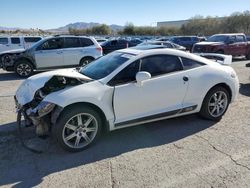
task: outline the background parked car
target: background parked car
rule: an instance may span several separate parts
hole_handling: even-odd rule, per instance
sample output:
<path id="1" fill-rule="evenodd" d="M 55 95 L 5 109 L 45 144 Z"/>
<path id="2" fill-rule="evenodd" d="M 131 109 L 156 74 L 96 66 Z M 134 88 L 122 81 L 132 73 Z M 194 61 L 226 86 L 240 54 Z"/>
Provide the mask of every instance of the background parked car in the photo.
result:
<path id="1" fill-rule="evenodd" d="M 247 57 L 247 59 L 250 59 L 250 45 L 246 38 L 246 36 L 242 33 L 236 33 L 234 34 L 217 34 L 210 37 L 209 37 L 207 41 L 202 42 L 195 44 L 192 50 L 195 53 L 215 53 L 226 54 L 236 56 L 241 56 L 243 55 Z"/>
<path id="2" fill-rule="evenodd" d="M 44 39 L 35 44 L 30 48 L 26 50 L 22 50 L 10 51 L 0 54 L 2 61 L 2 69 L 9 71 L 14 71 L 20 76 L 30 76 L 34 70 L 39 70 L 61 68 L 73 67 L 82 66 L 87 64 L 97 58 L 102 56 L 102 48 L 94 38 L 90 37 L 63 36 L 56 36 Z"/>
<path id="3" fill-rule="evenodd" d="M 103 38 L 95 38 L 97 42 L 101 45 L 103 43 L 107 41 L 107 39 Z"/>
<path id="4" fill-rule="evenodd" d="M 112 39 L 114 40 L 110 40 L 105 42 L 101 44 L 103 50 L 103 54 L 107 54 L 116 50 L 127 48 L 129 47 L 129 43 L 128 40 L 122 39 Z"/>
<path id="5" fill-rule="evenodd" d="M 155 46 L 162 46 L 162 48 L 171 48 L 180 50 L 185 51 L 186 51 L 186 48 L 177 44 L 173 43 L 169 41 L 146 41 L 148 42 L 144 42 L 138 45 L 138 47 L 141 46 L 149 46 L 147 45 L 152 46 L 152 45 Z"/>
<path id="6" fill-rule="evenodd" d="M 0 52 L 12 50 L 17 49 L 26 49 L 30 47 L 35 43 L 41 40 L 43 38 L 38 36 L 37 37 L 31 36 L 24 36 L 26 37 L 16 36 L 11 37 L 5 36 L 7 37 L 0 37 Z"/>
<path id="7" fill-rule="evenodd" d="M 174 36 L 176 37 L 172 37 L 168 40 L 176 44 L 186 47 L 187 50 L 191 51 L 192 48 L 195 43 L 199 42 L 201 42 L 199 41 L 204 39 L 196 36 Z"/>
<path id="8" fill-rule="evenodd" d="M 132 39 L 128 41 L 129 43 L 129 47 L 132 47 L 142 43 L 143 41 L 139 39 L 135 38 L 133 39 Z"/>

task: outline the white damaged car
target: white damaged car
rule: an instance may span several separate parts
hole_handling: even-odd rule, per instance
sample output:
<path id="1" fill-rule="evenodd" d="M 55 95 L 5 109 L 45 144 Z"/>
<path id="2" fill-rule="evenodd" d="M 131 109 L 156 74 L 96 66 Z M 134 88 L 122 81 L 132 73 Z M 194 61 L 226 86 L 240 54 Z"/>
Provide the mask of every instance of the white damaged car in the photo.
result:
<path id="1" fill-rule="evenodd" d="M 220 120 L 226 111 L 230 103 L 234 101 L 238 93 L 239 87 L 239 82 L 236 73 L 230 66 L 224 65 L 228 63 L 228 56 L 213 54 L 220 60 L 217 62 L 195 55 L 177 50 L 167 49 L 142 50 L 128 49 L 124 49 L 109 54 L 100 58 L 80 69 L 66 69 L 42 73 L 33 76 L 25 80 L 18 89 L 15 96 L 16 104 L 18 110 L 25 118 L 25 122 L 36 126 L 36 131 L 38 135 L 45 135 L 52 131 L 58 142 L 65 149 L 71 151 L 80 151 L 84 149 L 96 140 L 102 131 L 106 129 L 110 131 L 135 125 L 194 113 L 198 113 L 205 118 L 216 121 Z"/>

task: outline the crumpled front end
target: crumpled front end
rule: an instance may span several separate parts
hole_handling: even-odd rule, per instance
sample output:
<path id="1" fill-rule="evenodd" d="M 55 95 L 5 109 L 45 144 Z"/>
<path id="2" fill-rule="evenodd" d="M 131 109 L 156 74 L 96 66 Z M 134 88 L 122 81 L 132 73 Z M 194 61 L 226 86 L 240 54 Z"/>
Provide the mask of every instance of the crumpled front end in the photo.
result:
<path id="1" fill-rule="evenodd" d="M 43 99 L 51 93 L 70 87 L 85 83 L 86 81 L 80 79 L 63 76 L 53 76 L 42 81 L 46 84 L 42 84 L 41 79 L 37 79 L 36 81 L 27 79 L 22 84 L 18 89 L 14 98 L 16 103 L 16 107 L 17 111 L 22 111 L 23 117 L 24 115 L 26 125 L 32 125 L 36 126 L 36 134 L 40 136 L 48 135 L 51 125 L 55 124 L 56 120 L 63 108 L 58 105 L 59 104 L 54 104 Z"/>
<path id="2" fill-rule="evenodd" d="M 29 56 L 27 56 L 26 51 L 22 49 L 18 50 L 5 51 L 5 52 L 0 54 L 0 68 L 4 68 L 3 69 L 8 71 L 12 71 L 14 70 L 14 66 L 17 59 L 23 57 L 28 57 L 29 59 Z"/>

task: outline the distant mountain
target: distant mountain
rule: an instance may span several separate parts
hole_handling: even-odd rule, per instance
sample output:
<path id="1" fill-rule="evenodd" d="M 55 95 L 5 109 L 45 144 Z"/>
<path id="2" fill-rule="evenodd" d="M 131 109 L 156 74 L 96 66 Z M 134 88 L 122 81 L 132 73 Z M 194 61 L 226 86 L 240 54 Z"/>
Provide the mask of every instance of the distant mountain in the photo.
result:
<path id="1" fill-rule="evenodd" d="M 60 32 L 58 33 L 62 32 L 63 33 L 68 32 L 69 27 L 70 28 L 77 29 L 83 29 L 92 28 L 90 27 L 101 25 L 100 23 L 90 22 L 91 23 L 81 22 L 77 22 L 75 23 L 71 23 L 65 26 L 53 29 L 50 29 L 46 31 L 53 32 Z M 109 25 L 109 26 L 113 31 L 117 31 L 123 29 L 123 26 L 112 24 L 113 25 Z"/>
<path id="2" fill-rule="evenodd" d="M 90 22 L 91 23 L 83 22 L 78 22 L 74 23 L 71 23 L 65 26 L 59 27 L 60 28 L 49 29 L 45 31 L 56 33 L 67 33 L 69 28 L 79 29 L 83 29 L 92 28 L 90 27 L 101 25 L 100 23 Z M 32 29 L 19 28 L 15 28 L 1 27 L 0 25 L 0 30 L 11 31 L 18 30 L 16 29 L 23 30 L 30 30 Z M 114 24 L 108 26 L 114 31 L 118 31 L 123 29 L 123 26 L 118 25 Z"/>
<path id="3" fill-rule="evenodd" d="M 1 27 L 0 25 L 0 30 L 9 31 L 13 31 L 21 28 L 15 28 Z"/>

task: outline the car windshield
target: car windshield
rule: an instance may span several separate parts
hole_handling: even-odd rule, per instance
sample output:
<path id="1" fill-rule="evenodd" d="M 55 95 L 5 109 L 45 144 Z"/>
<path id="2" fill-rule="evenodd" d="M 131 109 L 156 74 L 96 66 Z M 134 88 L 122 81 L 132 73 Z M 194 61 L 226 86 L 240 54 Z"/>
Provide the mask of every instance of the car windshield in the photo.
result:
<path id="1" fill-rule="evenodd" d="M 227 38 L 229 37 L 222 35 L 215 35 L 210 37 L 206 40 L 209 42 L 223 42 L 227 41 Z"/>
<path id="2" fill-rule="evenodd" d="M 134 56 L 134 55 L 126 53 L 117 52 L 113 52 L 98 59 L 89 64 L 84 67 L 81 68 L 79 72 L 84 75 L 92 79 L 96 80 L 101 79 L 105 77 L 111 73 L 120 66 L 124 63 L 132 56 Z"/>

